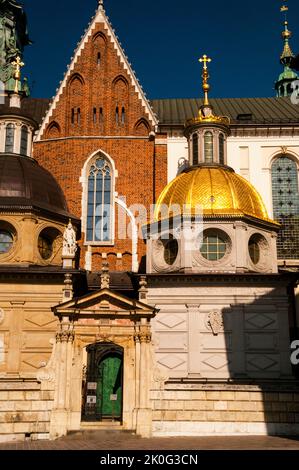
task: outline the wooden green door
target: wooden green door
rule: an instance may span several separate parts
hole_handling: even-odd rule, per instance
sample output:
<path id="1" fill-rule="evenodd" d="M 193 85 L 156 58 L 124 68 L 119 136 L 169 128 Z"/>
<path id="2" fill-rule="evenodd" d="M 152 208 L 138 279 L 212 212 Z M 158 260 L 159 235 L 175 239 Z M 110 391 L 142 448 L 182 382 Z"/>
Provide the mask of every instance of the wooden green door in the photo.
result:
<path id="1" fill-rule="evenodd" d="M 111 354 L 105 357 L 99 364 L 99 378 L 97 390 L 97 413 L 104 419 L 115 419 L 120 420 L 122 413 L 122 360 L 117 354 Z"/>

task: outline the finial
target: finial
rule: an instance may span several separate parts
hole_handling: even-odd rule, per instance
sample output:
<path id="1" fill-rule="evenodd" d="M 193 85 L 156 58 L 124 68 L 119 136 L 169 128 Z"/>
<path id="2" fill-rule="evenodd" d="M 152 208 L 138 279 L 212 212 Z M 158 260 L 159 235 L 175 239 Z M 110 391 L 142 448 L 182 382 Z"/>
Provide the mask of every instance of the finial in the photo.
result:
<path id="1" fill-rule="evenodd" d="M 146 276 L 142 275 L 139 280 L 139 299 L 142 300 L 146 300 L 148 291 L 147 286 L 147 280 Z"/>
<path id="2" fill-rule="evenodd" d="M 101 289 L 105 289 L 105 288 L 109 289 L 110 285 L 110 279 L 109 268 L 109 264 L 107 261 L 102 263 L 101 283 Z"/>
<path id="3" fill-rule="evenodd" d="M 15 68 L 13 77 L 15 80 L 15 86 L 14 93 L 18 94 L 19 92 L 19 84 L 21 80 L 21 68 L 25 65 L 22 61 L 20 57 L 21 56 L 17 56 L 15 60 L 12 62 L 12 66 Z"/>
<path id="4" fill-rule="evenodd" d="M 203 80 L 203 84 L 202 86 L 204 94 L 204 106 L 209 106 L 209 104 L 208 93 L 210 89 L 210 85 L 208 84 L 209 74 L 208 70 L 207 63 L 209 63 L 213 60 L 212 59 L 207 57 L 208 56 L 204 54 L 202 58 L 200 58 L 198 62 L 203 63 L 203 72 L 202 76 Z"/>
<path id="5" fill-rule="evenodd" d="M 99 7 L 102 9 L 104 9 L 104 0 L 98 0 Z"/>
<path id="6" fill-rule="evenodd" d="M 282 36 L 284 40 L 284 47 L 283 52 L 280 59 L 281 59 L 281 63 L 286 66 L 290 65 L 291 60 L 294 56 L 292 52 L 291 48 L 289 44 L 289 40 L 292 36 L 292 32 L 288 29 L 288 20 L 287 15 L 289 8 L 287 4 L 288 3 L 284 3 L 280 9 L 281 12 L 284 13 L 285 18 L 284 25 L 284 31 L 282 32 Z"/>

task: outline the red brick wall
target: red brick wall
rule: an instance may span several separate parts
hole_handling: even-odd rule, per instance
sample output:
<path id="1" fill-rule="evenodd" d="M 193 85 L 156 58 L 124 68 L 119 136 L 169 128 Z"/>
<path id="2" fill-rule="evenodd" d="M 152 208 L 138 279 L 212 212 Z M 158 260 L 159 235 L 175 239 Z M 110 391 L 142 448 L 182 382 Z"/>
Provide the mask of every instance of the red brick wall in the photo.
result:
<path id="1" fill-rule="evenodd" d="M 82 185 L 79 181 L 84 164 L 91 154 L 98 150 L 103 150 L 114 160 L 118 176 L 115 190 L 121 196 L 125 196 L 128 205 L 139 203 L 149 207 L 167 183 L 167 154 L 166 145 L 155 145 L 155 141 L 149 141 L 148 134 L 153 129 L 148 116 L 127 72 L 122 65 L 113 44 L 110 40 L 102 24 L 97 24 L 96 28 L 78 59 L 76 64 L 43 135 L 42 140 L 34 144 L 34 157 L 53 174 L 63 189 L 71 212 L 81 218 Z M 116 240 L 114 247 L 94 247 L 93 252 L 93 269 L 101 268 L 101 253 L 106 252 L 112 269 L 122 270 L 131 269 L 132 240 Z M 139 241 L 139 260 L 145 253 L 145 246 L 143 241 Z M 82 246 L 81 264 L 84 265 L 84 247 Z M 123 253 L 123 259 L 116 259 L 116 253 Z M 124 124 L 122 120 L 123 108 L 125 112 Z M 117 107 L 119 122 L 115 119 Z"/>

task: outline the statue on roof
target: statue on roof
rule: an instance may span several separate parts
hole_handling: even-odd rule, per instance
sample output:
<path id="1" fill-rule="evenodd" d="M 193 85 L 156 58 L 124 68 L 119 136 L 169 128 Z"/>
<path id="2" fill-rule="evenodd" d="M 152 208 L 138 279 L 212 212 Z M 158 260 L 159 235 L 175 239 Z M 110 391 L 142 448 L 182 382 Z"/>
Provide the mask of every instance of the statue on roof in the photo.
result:
<path id="1" fill-rule="evenodd" d="M 0 79 L 5 83 L 13 77 L 13 68 L 11 65 L 14 60 L 18 57 L 22 58 L 24 47 L 31 44 L 28 33 L 27 26 L 27 18 L 22 6 L 16 0 L 0 0 Z"/>
<path id="2" fill-rule="evenodd" d="M 63 239 L 63 249 L 62 256 L 65 257 L 74 257 L 77 250 L 76 233 L 73 227 L 71 220 L 70 220 L 64 232 Z"/>

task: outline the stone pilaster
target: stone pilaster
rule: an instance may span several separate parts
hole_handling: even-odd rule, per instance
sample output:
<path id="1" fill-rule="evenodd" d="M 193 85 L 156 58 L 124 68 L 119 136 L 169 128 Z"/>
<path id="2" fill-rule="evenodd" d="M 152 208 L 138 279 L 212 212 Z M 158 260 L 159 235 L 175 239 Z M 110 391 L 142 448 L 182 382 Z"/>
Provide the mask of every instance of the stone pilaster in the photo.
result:
<path id="1" fill-rule="evenodd" d="M 72 365 L 72 360 L 74 336 L 73 325 L 65 320 L 60 326 L 60 330 L 56 336 L 57 347 L 56 362 L 55 366 L 56 372 L 56 384 L 54 396 L 54 408 L 51 415 L 50 434 L 51 438 L 56 438 L 67 434 L 68 427 L 69 409 L 70 404 L 71 384 L 70 376 Z"/>
<path id="2" fill-rule="evenodd" d="M 137 412 L 137 425 L 136 430 L 139 435 L 143 437 L 150 437 L 152 433 L 152 410 L 150 407 L 149 394 L 149 390 L 151 382 L 150 378 L 151 376 L 151 356 L 150 352 L 151 344 L 151 339 L 150 326 L 145 319 L 141 319 L 141 323 L 139 336 L 140 346 L 139 377 L 139 406 Z"/>

